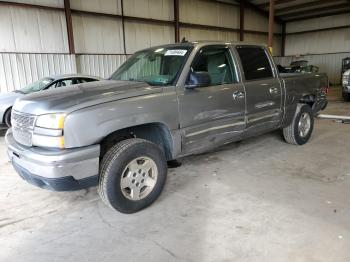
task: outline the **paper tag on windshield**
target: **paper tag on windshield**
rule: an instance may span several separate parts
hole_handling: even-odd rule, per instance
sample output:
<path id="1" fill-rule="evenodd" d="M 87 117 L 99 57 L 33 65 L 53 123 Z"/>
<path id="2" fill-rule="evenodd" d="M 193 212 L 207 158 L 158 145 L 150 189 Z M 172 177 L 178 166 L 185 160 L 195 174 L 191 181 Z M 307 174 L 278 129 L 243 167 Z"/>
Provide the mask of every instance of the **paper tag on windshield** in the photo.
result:
<path id="1" fill-rule="evenodd" d="M 184 56 L 187 52 L 187 50 L 179 49 L 175 49 L 173 50 L 167 50 L 167 53 L 166 51 L 165 56 Z"/>

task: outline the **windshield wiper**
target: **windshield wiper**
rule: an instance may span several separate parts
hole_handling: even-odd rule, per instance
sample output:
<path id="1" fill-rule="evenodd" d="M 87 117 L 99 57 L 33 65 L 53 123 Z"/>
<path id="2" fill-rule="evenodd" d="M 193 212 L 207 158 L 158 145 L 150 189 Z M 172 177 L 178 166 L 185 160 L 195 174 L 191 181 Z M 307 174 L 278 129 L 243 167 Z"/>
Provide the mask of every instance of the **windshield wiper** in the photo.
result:
<path id="1" fill-rule="evenodd" d="M 15 90 L 14 92 L 17 93 L 24 94 L 24 92 L 19 90 Z"/>

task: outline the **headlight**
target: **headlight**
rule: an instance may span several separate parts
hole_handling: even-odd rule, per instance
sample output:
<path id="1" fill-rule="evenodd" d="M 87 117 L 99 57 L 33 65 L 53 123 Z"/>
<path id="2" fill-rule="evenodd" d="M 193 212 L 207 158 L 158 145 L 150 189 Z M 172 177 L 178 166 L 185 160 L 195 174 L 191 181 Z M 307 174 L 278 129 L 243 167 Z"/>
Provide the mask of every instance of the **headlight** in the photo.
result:
<path id="1" fill-rule="evenodd" d="M 42 115 L 37 117 L 36 124 L 37 127 L 39 127 L 51 129 L 63 129 L 64 126 L 65 114 L 49 114 L 45 115 Z"/>
<path id="2" fill-rule="evenodd" d="M 32 139 L 32 143 L 34 146 L 47 147 L 60 148 L 64 148 L 64 140 L 63 131 L 66 114 L 58 113 L 56 114 L 50 114 L 38 116 L 35 125 Z"/>

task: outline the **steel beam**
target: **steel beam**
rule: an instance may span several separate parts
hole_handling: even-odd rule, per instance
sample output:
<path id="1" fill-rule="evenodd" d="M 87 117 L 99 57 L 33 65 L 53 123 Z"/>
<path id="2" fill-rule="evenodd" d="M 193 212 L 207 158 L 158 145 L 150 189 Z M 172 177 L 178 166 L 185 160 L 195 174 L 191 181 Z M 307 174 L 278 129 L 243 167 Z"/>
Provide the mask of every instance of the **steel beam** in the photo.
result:
<path id="1" fill-rule="evenodd" d="M 7 1 L 0 1 L 0 5 L 8 5 L 20 7 L 29 8 L 41 9 L 53 11 L 64 11 L 64 8 L 56 7 L 45 6 L 32 4 L 24 3 L 13 2 Z"/>
<path id="2" fill-rule="evenodd" d="M 70 54 L 74 54 L 75 53 L 74 38 L 73 32 L 72 19 L 70 5 L 70 0 L 64 0 L 64 6 L 66 22 L 67 30 L 68 42 L 69 48 L 69 52 Z"/>
<path id="3" fill-rule="evenodd" d="M 295 2 L 297 0 L 276 0 L 275 2 L 275 6 L 277 6 L 283 4 L 287 4 Z M 257 6 L 260 8 L 268 8 L 269 6 L 269 2 L 265 2 L 267 3 L 258 4 Z"/>
<path id="4" fill-rule="evenodd" d="M 179 0 L 174 0 L 174 21 L 175 37 L 175 42 L 180 42 L 180 31 L 179 26 L 180 28 L 179 19 Z"/>
<path id="5" fill-rule="evenodd" d="M 281 56 L 285 56 L 285 50 L 286 34 L 286 24 L 285 21 L 282 25 L 282 33 L 281 48 Z"/>
<path id="6" fill-rule="evenodd" d="M 284 13 L 288 14 L 288 12 L 293 11 L 295 11 L 299 9 L 308 9 L 324 5 L 324 6 L 331 7 L 334 5 L 339 4 L 339 2 L 344 2 L 344 0 L 335 0 L 331 1 L 327 0 L 320 0 L 318 1 L 310 2 L 294 5 L 288 7 L 280 8 L 276 9 L 276 15 L 280 15 L 280 14 Z M 282 15 L 281 15 L 282 17 L 284 16 Z"/>
<path id="7" fill-rule="evenodd" d="M 270 0 L 269 13 L 269 20 L 268 37 L 268 46 L 272 54 L 273 48 L 273 44 L 274 30 L 274 4 L 275 0 Z"/>
<path id="8" fill-rule="evenodd" d="M 124 54 L 128 53 L 126 51 L 126 46 L 125 31 L 125 23 L 124 8 L 124 0 L 121 0 L 121 13 L 122 17 L 121 18 L 122 22 L 122 26 L 123 40 L 123 48 Z"/>
<path id="9" fill-rule="evenodd" d="M 324 7 L 309 9 L 311 10 L 299 11 L 293 12 L 283 15 L 284 20 L 285 19 L 297 17 L 301 16 L 316 15 L 317 17 L 317 13 L 324 12 L 331 12 L 335 10 L 336 9 L 340 9 L 349 8 L 349 3 L 344 3 L 346 4 L 341 4 Z"/>
<path id="10" fill-rule="evenodd" d="M 245 15 L 244 6 L 244 2 L 242 1 L 240 1 L 240 41 L 244 41 L 244 20 L 245 18 L 244 13 Z"/>
<path id="11" fill-rule="evenodd" d="M 291 22 L 304 20 L 308 19 L 319 18 L 329 16 L 344 14 L 350 14 L 350 10 L 349 8 L 345 8 L 347 9 L 342 10 L 326 12 L 326 13 L 317 14 L 309 15 L 288 19 L 284 20 L 287 22 Z"/>

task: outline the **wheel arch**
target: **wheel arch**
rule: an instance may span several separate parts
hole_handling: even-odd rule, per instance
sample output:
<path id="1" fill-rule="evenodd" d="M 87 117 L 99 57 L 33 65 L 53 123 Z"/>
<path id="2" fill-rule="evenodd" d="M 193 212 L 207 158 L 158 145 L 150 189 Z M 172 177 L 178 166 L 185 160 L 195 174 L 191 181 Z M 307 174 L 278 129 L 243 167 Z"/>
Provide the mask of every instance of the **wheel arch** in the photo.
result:
<path id="1" fill-rule="evenodd" d="M 173 160 L 174 145 L 174 141 L 169 128 L 163 123 L 157 122 L 153 122 L 129 127 L 114 131 L 108 134 L 102 139 L 100 143 L 101 147 L 101 152 L 100 156 L 103 157 L 110 147 L 116 143 L 126 139 L 133 138 L 141 138 L 152 142 L 156 144 L 161 147 L 165 154 L 167 160 Z"/>
<path id="2" fill-rule="evenodd" d="M 12 111 L 12 106 L 10 106 L 5 110 L 2 111 L 4 112 L 1 119 L 3 124 L 5 124 L 5 118 L 7 114 L 11 109 Z"/>
<path id="3" fill-rule="evenodd" d="M 315 104 L 316 106 L 316 95 L 311 93 L 304 93 L 298 97 L 294 97 L 293 102 L 294 100 L 294 102 L 288 105 L 285 109 L 285 116 L 283 120 L 282 127 L 284 128 L 290 125 L 293 120 L 294 117 L 297 110 L 298 104 L 306 104 L 310 106 L 313 111 Z"/>

